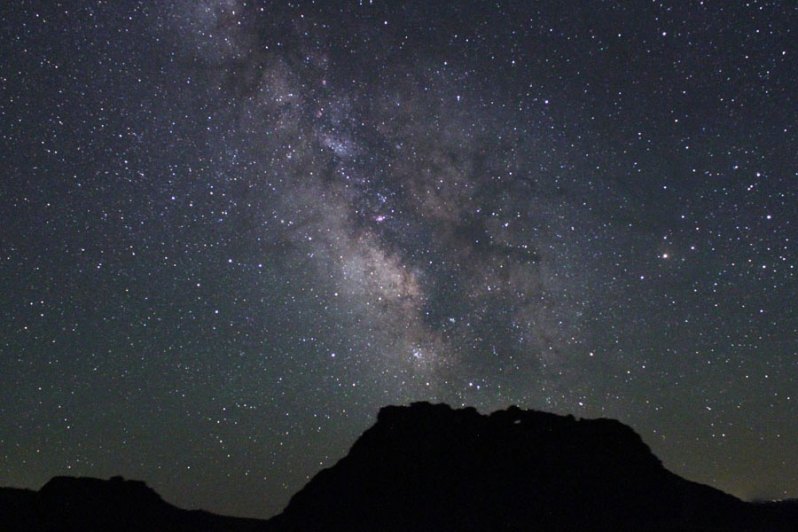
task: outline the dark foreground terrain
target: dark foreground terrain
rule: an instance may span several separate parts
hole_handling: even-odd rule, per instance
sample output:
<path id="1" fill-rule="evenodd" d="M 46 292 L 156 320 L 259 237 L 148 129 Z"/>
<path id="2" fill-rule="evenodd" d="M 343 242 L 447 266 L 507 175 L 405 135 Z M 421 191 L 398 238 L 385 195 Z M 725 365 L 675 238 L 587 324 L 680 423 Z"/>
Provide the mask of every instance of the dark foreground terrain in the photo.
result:
<path id="1" fill-rule="evenodd" d="M 385 407 L 379 412 L 378 421 L 357 440 L 347 456 L 333 466 L 317 474 L 291 501 L 283 513 L 268 521 L 235 518 L 179 509 L 167 503 L 143 483 L 120 479 L 54 478 L 37 492 L 10 488 L 0 489 L 0 531 L 321 531 L 500 531 L 504 530 L 723 531 L 798 531 L 798 504 L 792 502 L 761 504 L 746 503 L 713 488 L 685 480 L 666 470 L 632 429 L 612 419 L 585 420 L 513 408 L 483 416 L 473 409 L 454 410 L 445 405 L 417 403 L 407 407 Z"/>

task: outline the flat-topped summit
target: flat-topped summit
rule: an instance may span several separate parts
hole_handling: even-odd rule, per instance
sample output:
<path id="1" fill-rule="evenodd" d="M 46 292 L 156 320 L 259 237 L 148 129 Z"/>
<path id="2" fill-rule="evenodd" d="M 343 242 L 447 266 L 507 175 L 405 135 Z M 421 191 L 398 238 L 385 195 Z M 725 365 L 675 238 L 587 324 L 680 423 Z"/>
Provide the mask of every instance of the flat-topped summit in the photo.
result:
<path id="1" fill-rule="evenodd" d="M 290 502 L 285 511 L 270 523 L 284 530 L 438 530 L 443 531 L 552 530 L 758 530 L 752 506 L 715 489 L 682 479 L 665 469 L 636 432 L 618 421 L 607 419 L 587 420 L 513 407 L 484 416 L 472 408 L 455 409 L 443 404 L 416 403 L 405 407 L 389 406 L 380 410 L 376 424 L 365 432 L 341 461 L 316 475 Z M 787 529 L 772 521 L 768 530 Z"/>

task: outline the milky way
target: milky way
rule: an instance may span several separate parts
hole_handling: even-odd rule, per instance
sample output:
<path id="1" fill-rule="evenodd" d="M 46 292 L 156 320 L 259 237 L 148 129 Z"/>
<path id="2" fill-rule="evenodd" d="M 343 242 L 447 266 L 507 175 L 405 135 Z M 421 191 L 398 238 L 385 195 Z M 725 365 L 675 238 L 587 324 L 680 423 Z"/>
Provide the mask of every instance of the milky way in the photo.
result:
<path id="1" fill-rule="evenodd" d="M 794 411 L 798 362 L 798 314 L 795 310 L 798 178 L 795 46 L 796 8 L 778 1 L 743 4 L 464 2 L 266 2 L 235 0 L 169 2 L 67 2 L 45 6 L 26 1 L 2 8 L 1 112 L 3 178 L 0 187 L 0 332 L 0 484 L 37 487 L 55 474 L 142 477 L 173 503 L 240 515 L 271 516 L 319 469 L 335 463 L 384 404 L 428 400 L 493 409 L 514 404 L 589 417 L 610 416 L 631 424 L 673 471 L 744 497 L 798 497 L 798 426 Z"/>

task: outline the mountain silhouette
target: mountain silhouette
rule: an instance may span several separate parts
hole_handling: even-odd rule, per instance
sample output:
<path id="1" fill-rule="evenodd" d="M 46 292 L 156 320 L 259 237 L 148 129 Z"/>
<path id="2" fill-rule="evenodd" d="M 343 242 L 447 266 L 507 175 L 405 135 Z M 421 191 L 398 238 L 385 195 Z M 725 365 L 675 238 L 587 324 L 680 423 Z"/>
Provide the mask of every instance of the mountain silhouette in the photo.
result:
<path id="1" fill-rule="evenodd" d="M 143 483 L 115 477 L 109 480 L 56 476 L 39 491 L 0 488 L 0 532 L 112 531 L 242 531 L 592 531 L 798 531 L 798 502 L 749 504 L 708 486 L 688 481 L 666 470 L 633 429 L 611 419 L 587 420 L 512 407 L 483 416 L 473 408 L 455 409 L 443 404 L 416 403 L 405 407 L 389 406 L 380 410 L 376 424 L 361 435 L 345 458 L 317 475 L 292 498 L 283 513 L 267 521 L 219 516 L 201 511 L 186 511 L 170 505 Z"/>
<path id="2" fill-rule="evenodd" d="M 387 407 L 380 410 L 377 423 L 360 437 L 345 458 L 318 474 L 292 498 L 284 512 L 269 522 L 277 530 L 310 532 L 323 530 L 372 531 L 593 531 L 798 531 L 798 507 L 786 504 L 756 505 L 742 501 L 713 488 L 683 479 L 665 469 L 633 429 L 611 419 L 583 420 L 513 407 L 484 416 L 472 408 L 456 410 L 446 405 L 416 403 L 408 407 Z"/>

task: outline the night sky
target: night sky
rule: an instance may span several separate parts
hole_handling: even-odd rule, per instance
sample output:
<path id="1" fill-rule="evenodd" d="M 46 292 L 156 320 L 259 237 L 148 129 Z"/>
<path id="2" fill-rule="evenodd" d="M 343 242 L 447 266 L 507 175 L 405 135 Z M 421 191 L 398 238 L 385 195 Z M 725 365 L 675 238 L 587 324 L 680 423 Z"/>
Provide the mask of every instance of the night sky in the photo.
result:
<path id="1" fill-rule="evenodd" d="M 313 474 L 339 460 L 384 405 L 424 400 L 474 406 L 484 412 L 515 405 L 584 417 L 614 417 L 632 426 L 673 472 L 748 499 L 798 497 L 798 141 L 798 8 L 794 2 L 645 1 L 294 1 L 220 0 L 49 2 L 12 0 L 0 10 L 0 485 L 37 488 L 59 474 L 142 478 L 170 503 L 236 515 L 266 517 L 279 511 Z"/>

